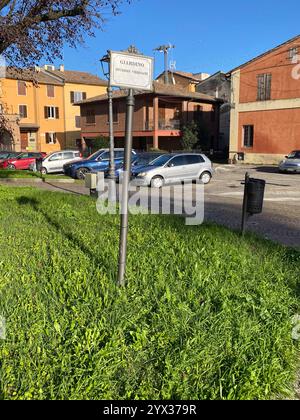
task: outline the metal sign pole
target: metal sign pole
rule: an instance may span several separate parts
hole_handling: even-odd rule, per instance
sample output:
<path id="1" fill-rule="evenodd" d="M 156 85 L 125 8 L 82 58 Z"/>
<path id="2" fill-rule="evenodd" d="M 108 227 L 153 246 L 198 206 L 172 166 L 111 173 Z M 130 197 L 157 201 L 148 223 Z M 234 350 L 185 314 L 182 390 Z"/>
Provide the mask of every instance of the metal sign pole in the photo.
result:
<path id="1" fill-rule="evenodd" d="M 126 128 L 125 147 L 125 151 L 124 174 L 122 182 L 122 192 L 121 215 L 120 240 L 119 251 L 118 283 L 119 286 L 125 286 L 125 275 L 126 269 L 127 249 L 128 223 L 128 211 L 129 189 L 129 185 L 131 173 L 132 152 L 133 128 L 133 118 L 134 112 L 135 100 L 132 89 L 130 89 L 127 99 L 126 106 L 127 110 L 126 115 Z"/>
<path id="2" fill-rule="evenodd" d="M 108 95 L 109 107 L 109 140 L 110 138 L 109 145 L 110 152 L 109 173 L 109 178 L 113 180 L 115 179 L 115 170 L 114 149 L 114 137 L 113 116 L 113 90 L 111 86 L 110 87 L 110 82 L 109 80 L 109 85 L 107 91 Z"/>

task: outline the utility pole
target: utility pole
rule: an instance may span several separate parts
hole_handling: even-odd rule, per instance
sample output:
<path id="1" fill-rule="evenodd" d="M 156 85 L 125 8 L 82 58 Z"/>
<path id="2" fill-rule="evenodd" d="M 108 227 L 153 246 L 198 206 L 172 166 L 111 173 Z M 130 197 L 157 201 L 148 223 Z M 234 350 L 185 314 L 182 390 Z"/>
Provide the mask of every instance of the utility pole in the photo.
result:
<path id="1" fill-rule="evenodd" d="M 175 45 L 167 44 L 169 45 L 162 45 L 154 49 L 154 51 L 163 52 L 164 54 L 164 82 L 167 86 L 169 83 L 169 69 L 168 58 L 169 50 L 175 48 Z"/>

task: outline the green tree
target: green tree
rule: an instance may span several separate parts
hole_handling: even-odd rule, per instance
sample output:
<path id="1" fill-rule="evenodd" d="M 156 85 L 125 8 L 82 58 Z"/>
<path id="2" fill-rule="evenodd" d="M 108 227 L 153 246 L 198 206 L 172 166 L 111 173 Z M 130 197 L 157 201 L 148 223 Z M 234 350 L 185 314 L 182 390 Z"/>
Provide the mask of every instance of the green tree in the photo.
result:
<path id="1" fill-rule="evenodd" d="M 183 126 L 182 131 L 181 146 L 182 144 L 183 149 L 189 151 L 195 149 L 197 145 L 199 142 L 199 128 L 198 124 L 194 121 L 192 121 Z"/>

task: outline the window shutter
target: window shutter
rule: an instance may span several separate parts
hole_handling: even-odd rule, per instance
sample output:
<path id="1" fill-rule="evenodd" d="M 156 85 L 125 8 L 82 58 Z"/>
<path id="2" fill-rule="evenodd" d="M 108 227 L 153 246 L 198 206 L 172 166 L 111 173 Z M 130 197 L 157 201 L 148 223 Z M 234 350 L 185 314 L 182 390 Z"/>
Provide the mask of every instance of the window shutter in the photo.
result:
<path id="1" fill-rule="evenodd" d="M 70 96 L 71 103 L 74 103 L 75 101 L 75 95 L 74 91 L 71 91 Z"/>
<path id="2" fill-rule="evenodd" d="M 55 109 L 55 113 L 56 119 L 59 119 L 59 109 L 57 106 Z"/>
<path id="3" fill-rule="evenodd" d="M 266 77 L 266 100 L 270 100 L 271 98 L 271 86 L 272 76 L 271 74 L 267 74 Z"/>
<path id="4" fill-rule="evenodd" d="M 48 107 L 45 106 L 44 109 L 44 113 L 45 119 L 48 119 Z"/>
<path id="5" fill-rule="evenodd" d="M 87 98 L 87 93 L 85 92 L 83 92 L 82 96 L 83 100 L 86 100 Z"/>

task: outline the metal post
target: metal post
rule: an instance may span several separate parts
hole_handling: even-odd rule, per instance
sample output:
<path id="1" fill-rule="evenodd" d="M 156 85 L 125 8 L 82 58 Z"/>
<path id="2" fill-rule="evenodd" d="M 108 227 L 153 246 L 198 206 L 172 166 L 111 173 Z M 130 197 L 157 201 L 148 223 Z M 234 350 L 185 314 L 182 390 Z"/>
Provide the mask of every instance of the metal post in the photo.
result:
<path id="1" fill-rule="evenodd" d="M 164 53 L 165 66 L 165 70 L 164 81 L 166 85 L 169 85 L 169 77 L 168 70 L 169 72 L 168 66 L 169 68 L 168 63 L 168 49 L 165 48 Z"/>
<path id="2" fill-rule="evenodd" d="M 135 100 L 132 89 L 130 89 L 127 99 L 126 105 L 127 109 L 126 116 L 126 127 L 125 148 L 125 152 L 124 173 L 122 183 L 122 192 L 121 215 L 120 240 L 119 253 L 118 282 L 118 286 L 125 286 L 125 275 L 126 269 L 127 249 L 128 223 L 128 211 L 129 189 L 129 184 L 131 172 L 132 150 L 132 142 L 133 120 Z"/>
<path id="3" fill-rule="evenodd" d="M 114 149 L 114 137 L 113 116 L 113 90 L 110 84 L 107 90 L 109 106 L 109 147 L 110 151 L 109 172 L 109 179 L 115 179 L 115 170 Z"/>
<path id="4" fill-rule="evenodd" d="M 248 171 L 245 175 L 245 183 L 244 192 L 243 207 L 242 220 L 242 224 L 241 228 L 242 234 L 244 237 L 246 227 L 247 215 L 248 196 L 248 187 L 249 179 L 249 175 Z"/>

